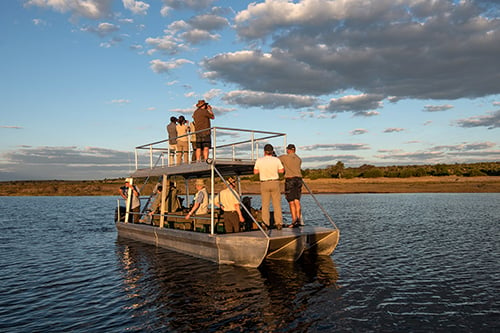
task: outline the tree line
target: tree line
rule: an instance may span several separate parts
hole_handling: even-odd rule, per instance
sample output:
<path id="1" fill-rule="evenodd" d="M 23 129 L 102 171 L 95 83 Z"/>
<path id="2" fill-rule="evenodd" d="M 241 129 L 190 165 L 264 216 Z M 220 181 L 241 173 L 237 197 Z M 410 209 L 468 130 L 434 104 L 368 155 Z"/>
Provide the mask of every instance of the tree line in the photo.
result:
<path id="1" fill-rule="evenodd" d="M 377 166 L 366 164 L 356 167 L 345 167 L 344 163 L 340 161 L 334 165 L 321 169 L 307 169 L 303 170 L 303 174 L 304 178 L 314 179 L 325 178 L 342 178 L 346 179 L 359 178 L 375 178 L 379 177 L 396 178 L 422 177 L 427 176 L 460 176 L 465 177 L 488 176 L 500 176 L 500 162 L 488 162 L 461 164 L 410 165 L 386 166 Z"/>

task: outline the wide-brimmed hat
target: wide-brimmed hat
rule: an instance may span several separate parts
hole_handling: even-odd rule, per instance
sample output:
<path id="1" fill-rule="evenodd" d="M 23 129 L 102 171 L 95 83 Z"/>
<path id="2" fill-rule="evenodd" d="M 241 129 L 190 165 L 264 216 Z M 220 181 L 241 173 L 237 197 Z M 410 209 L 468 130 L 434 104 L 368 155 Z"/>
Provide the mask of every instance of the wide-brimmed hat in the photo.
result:
<path id="1" fill-rule="evenodd" d="M 202 179 L 196 179 L 195 184 L 195 185 L 204 186 L 205 184 L 204 180 Z"/>
<path id="2" fill-rule="evenodd" d="M 209 104 L 204 100 L 198 100 L 197 105 L 196 103 L 196 107 L 200 107 L 204 105 Z"/>
<path id="3" fill-rule="evenodd" d="M 125 181 L 125 183 L 132 183 L 132 178 L 126 178 Z"/>

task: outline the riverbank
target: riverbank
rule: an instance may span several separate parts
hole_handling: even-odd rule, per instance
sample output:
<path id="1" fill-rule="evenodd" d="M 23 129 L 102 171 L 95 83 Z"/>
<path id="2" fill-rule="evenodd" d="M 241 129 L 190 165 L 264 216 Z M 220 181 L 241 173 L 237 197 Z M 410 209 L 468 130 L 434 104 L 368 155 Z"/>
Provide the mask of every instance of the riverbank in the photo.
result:
<path id="1" fill-rule="evenodd" d="M 500 176 L 463 177 L 451 176 L 444 177 L 423 177 L 401 178 L 365 178 L 343 179 L 322 178 L 313 180 L 305 179 L 307 185 L 313 193 L 500 193 Z M 123 186 L 123 178 L 113 180 L 77 181 L 22 181 L 0 182 L 0 196 L 94 196 L 117 195 L 119 186 Z M 241 186 L 243 194 L 258 194 L 260 183 L 242 179 Z M 143 190 L 143 194 L 147 195 L 151 192 L 150 185 Z M 220 185 L 215 188 L 218 192 Z M 303 193 L 307 193 L 306 188 Z"/>

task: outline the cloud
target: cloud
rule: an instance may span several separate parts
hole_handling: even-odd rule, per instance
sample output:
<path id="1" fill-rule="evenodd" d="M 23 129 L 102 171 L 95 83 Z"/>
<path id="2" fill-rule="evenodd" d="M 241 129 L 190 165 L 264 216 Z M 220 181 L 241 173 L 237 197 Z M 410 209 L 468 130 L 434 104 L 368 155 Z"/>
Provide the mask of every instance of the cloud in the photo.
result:
<path id="1" fill-rule="evenodd" d="M 381 115 L 380 114 L 378 111 L 356 111 L 354 114 L 354 116 L 359 117 L 369 117 Z"/>
<path id="2" fill-rule="evenodd" d="M 383 154 L 375 155 L 374 157 L 384 160 L 390 160 L 401 165 L 402 160 L 407 162 L 405 163 L 425 164 L 440 163 L 450 163 L 450 161 L 454 161 L 456 163 L 474 163 L 488 161 L 497 161 L 500 156 L 500 150 L 491 150 L 498 145 L 492 142 L 486 141 L 488 142 L 466 143 L 454 145 L 443 145 L 430 147 L 428 151 L 406 152 L 399 150 L 378 150 L 378 152 Z"/>
<path id="3" fill-rule="evenodd" d="M 0 128 L 11 129 L 25 129 L 22 127 L 18 126 L 14 126 L 0 125 Z"/>
<path id="4" fill-rule="evenodd" d="M 300 150 L 307 151 L 328 150 L 337 150 L 348 151 L 365 150 L 370 149 L 368 145 L 366 144 L 316 144 L 314 145 L 302 146 L 301 145 Z"/>
<path id="5" fill-rule="evenodd" d="M 193 62 L 186 59 L 178 59 L 173 61 L 167 62 L 162 61 L 158 59 L 153 59 L 155 60 L 150 61 L 151 69 L 156 73 L 167 73 L 171 71 L 173 69 L 175 69 L 185 64 L 192 64 Z"/>
<path id="6" fill-rule="evenodd" d="M 387 133 L 392 133 L 405 131 L 405 129 L 403 128 L 387 128 L 382 132 Z"/>
<path id="7" fill-rule="evenodd" d="M 205 30 L 196 29 L 192 29 L 179 35 L 183 40 L 191 44 L 198 44 L 202 42 L 213 40 L 217 40 L 220 39 L 220 35 L 216 34 L 212 34 L 209 32 Z"/>
<path id="8" fill-rule="evenodd" d="M 93 33 L 101 37 L 105 37 L 117 31 L 119 31 L 120 27 L 114 24 L 105 22 L 104 23 L 100 23 L 97 27 L 92 26 L 88 26 L 81 29 L 83 31 Z"/>
<path id="9" fill-rule="evenodd" d="M 331 92 L 331 83 L 325 85 L 325 82 L 330 82 L 340 80 L 336 75 L 321 68 L 313 68 L 292 58 L 288 54 L 278 51 L 274 51 L 270 53 L 266 53 L 256 50 L 247 50 L 235 52 L 219 54 L 211 58 L 204 59 L 201 64 L 206 70 L 205 77 L 209 79 L 226 81 L 235 83 L 243 88 L 243 90 L 250 90 L 277 93 L 304 94 L 320 95 Z"/>
<path id="10" fill-rule="evenodd" d="M 90 19 L 98 19 L 104 17 L 110 13 L 113 0 L 88 0 L 84 1 L 78 0 L 30 0 L 25 2 L 25 6 L 34 6 L 51 9 L 63 13 L 69 12 L 73 15 L 83 17 Z"/>
<path id="11" fill-rule="evenodd" d="M 132 13 L 142 15 L 146 15 L 150 5 L 146 3 L 141 1 L 129 0 L 122 0 L 123 2 L 124 7 L 132 12 Z"/>
<path id="12" fill-rule="evenodd" d="M 41 19 L 33 19 L 32 21 L 34 25 L 39 26 L 43 26 L 47 25 L 46 21 L 45 21 Z"/>
<path id="13" fill-rule="evenodd" d="M 436 146 L 430 149 L 436 150 L 443 151 L 470 151 L 483 150 L 492 148 L 497 145 L 496 144 L 492 142 L 483 142 L 479 143 L 467 143 L 456 145 L 446 145 Z"/>
<path id="14" fill-rule="evenodd" d="M 466 128 L 479 127 L 486 127 L 490 129 L 500 128 L 500 110 L 497 110 L 488 115 L 477 116 L 469 117 L 471 118 L 461 119 L 456 121 L 457 126 Z"/>
<path id="15" fill-rule="evenodd" d="M 215 55 L 207 59 L 202 63 L 210 78 L 236 84 L 240 89 L 277 93 L 306 94 L 315 96 L 340 93 L 347 90 L 355 90 L 368 95 L 391 96 L 391 102 L 403 99 L 444 99 L 473 98 L 500 93 L 500 86 L 497 74 L 491 68 L 497 67 L 500 50 L 500 4 L 489 2 L 487 7 L 476 1 L 452 1 L 384 0 L 374 1 L 358 0 L 344 1 L 306 0 L 298 1 L 268 0 L 260 3 L 253 3 L 235 15 L 235 27 L 240 38 L 251 45 L 270 44 L 267 52 L 257 50 L 229 52 Z M 348 105 L 332 103 L 332 112 L 348 111 Z"/>
<path id="16" fill-rule="evenodd" d="M 186 9 L 201 10 L 209 7 L 212 3 L 216 1 L 217 0 L 163 0 L 163 6 L 169 9 Z"/>
<path id="17" fill-rule="evenodd" d="M 164 53 L 173 54 L 183 51 L 189 50 L 189 46 L 220 39 L 220 34 L 213 33 L 230 25 L 227 19 L 221 16 L 213 14 L 205 14 L 193 17 L 187 21 L 179 20 L 172 22 L 165 31 L 163 36 L 154 38 L 152 37 L 146 39 L 146 43 L 152 46 L 151 52 L 155 52 L 157 50 Z"/>
<path id="18" fill-rule="evenodd" d="M 168 54 L 172 55 L 180 52 L 189 50 L 188 46 L 183 44 L 182 40 L 172 35 L 165 35 L 158 38 L 152 38 L 150 37 L 146 39 L 146 43 L 152 46 L 154 48 L 149 52 L 152 53 L 158 51 L 162 53 Z"/>
<path id="19" fill-rule="evenodd" d="M 361 95 L 350 95 L 339 98 L 331 99 L 327 107 L 324 109 L 333 112 L 342 112 L 346 111 L 363 112 L 367 110 L 377 109 L 383 106 L 382 101 L 384 97 L 381 95 L 359 94 Z"/>
<path id="20" fill-rule="evenodd" d="M 429 112 L 434 112 L 445 111 L 453 108 L 453 105 L 445 104 L 447 105 L 428 105 L 424 106 L 424 111 Z"/>
<path id="21" fill-rule="evenodd" d="M 326 155 L 324 156 L 311 156 L 301 157 L 303 163 L 303 167 L 307 167 L 316 168 L 323 167 L 336 164 L 339 160 L 346 164 L 351 164 L 360 163 L 364 158 L 354 155 Z"/>
<path id="22" fill-rule="evenodd" d="M 204 15 L 199 15 L 192 18 L 187 22 L 191 28 L 207 31 L 213 31 L 220 30 L 230 25 L 227 19 L 221 16 L 212 14 L 206 14 Z"/>
<path id="23" fill-rule="evenodd" d="M 351 135 L 360 135 L 368 133 L 368 130 L 364 129 L 355 129 L 350 132 Z"/>
<path id="24" fill-rule="evenodd" d="M 407 160 L 418 161 L 418 162 L 425 161 L 429 163 L 432 161 L 435 161 L 445 157 L 445 152 L 440 152 L 431 151 L 427 152 L 414 152 L 400 153 L 396 153 L 384 155 L 375 155 L 375 157 L 382 159 Z"/>
<path id="25" fill-rule="evenodd" d="M 314 105 L 316 101 L 314 97 L 286 94 L 268 93 L 264 92 L 246 91 L 239 90 L 227 93 L 221 98 L 226 102 L 232 104 L 249 107 L 258 106 L 271 109 L 283 107 L 292 108 L 299 108 L 310 107 Z"/>
<path id="26" fill-rule="evenodd" d="M 130 102 L 130 100 L 126 99 L 114 99 L 116 100 L 111 100 L 110 104 L 129 104 Z"/>
<path id="27" fill-rule="evenodd" d="M 9 151 L 1 155 L 0 164 L 0 180 L 21 180 L 28 179 L 32 180 L 51 179 L 75 180 L 80 179 L 98 179 L 124 177 L 131 170 L 134 157 L 132 153 L 113 150 L 105 148 L 91 147 L 80 148 L 72 146 L 51 147 L 45 146 L 43 147 L 20 147 L 13 151 Z"/>

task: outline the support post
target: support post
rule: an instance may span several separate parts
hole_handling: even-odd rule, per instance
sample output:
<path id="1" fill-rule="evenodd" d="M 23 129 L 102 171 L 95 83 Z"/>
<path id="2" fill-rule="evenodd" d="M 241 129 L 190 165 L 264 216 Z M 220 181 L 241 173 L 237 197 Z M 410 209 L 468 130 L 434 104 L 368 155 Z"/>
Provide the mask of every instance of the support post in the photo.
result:
<path id="1" fill-rule="evenodd" d="M 162 187 L 163 187 L 162 191 L 160 215 L 160 222 L 159 227 L 162 228 L 164 227 L 165 218 L 164 213 L 165 215 L 166 205 L 166 199 L 168 191 L 167 183 L 168 183 L 167 175 L 164 174 L 162 177 L 163 177 L 162 182 Z"/>

